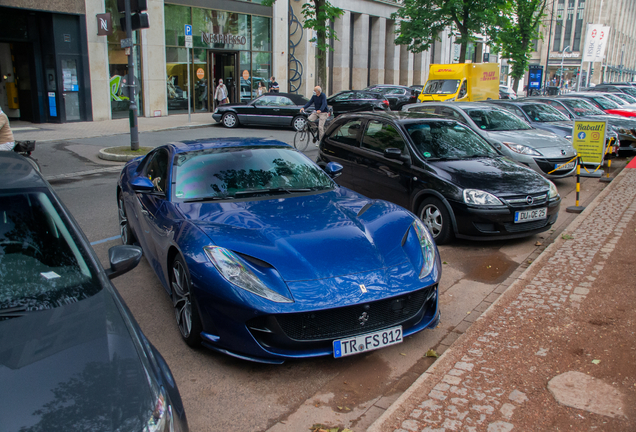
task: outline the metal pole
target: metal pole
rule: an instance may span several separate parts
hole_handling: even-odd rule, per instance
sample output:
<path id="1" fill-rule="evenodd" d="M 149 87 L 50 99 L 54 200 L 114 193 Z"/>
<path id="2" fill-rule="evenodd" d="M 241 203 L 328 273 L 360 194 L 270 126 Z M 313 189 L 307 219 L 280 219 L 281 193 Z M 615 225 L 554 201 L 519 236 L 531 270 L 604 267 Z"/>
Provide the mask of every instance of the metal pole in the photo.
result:
<path id="1" fill-rule="evenodd" d="M 550 47 L 552 38 L 552 27 L 554 15 L 554 9 L 556 1 L 557 0 L 553 0 L 552 5 L 552 9 L 550 19 L 550 26 L 548 44 L 547 49 L 546 60 L 546 64 L 544 74 L 544 90 L 547 89 L 549 78 L 548 68 L 549 62 Z"/>
<path id="2" fill-rule="evenodd" d="M 623 64 L 624 52 L 624 48 L 625 44 L 623 42 L 621 50 L 620 73 L 620 80 L 618 81 L 622 82 L 623 80 Z"/>
<path id="3" fill-rule="evenodd" d="M 191 95 L 192 91 L 191 87 L 190 70 L 190 49 L 186 48 L 187 66 L 187 78 L 188 82 L 187 86 L 188 92 L 188 123 L 191 123 Z"/>
<path id="4" fill-rule="evenodd" d="M 134 44 L 132 44 L 128 58 L 128 79 L 127 81 L 129 101 L 129 118 L 130 126 L 131 150 L 139 150 L 138 121 L 138 108 L 136 104 L 136 87 L 134 70 L 135 66 L 134 57 Z M 125 9 L 126 37 L 132 42 L 132 36 L 131 11 L 130 0 L 125 0 Z"/>

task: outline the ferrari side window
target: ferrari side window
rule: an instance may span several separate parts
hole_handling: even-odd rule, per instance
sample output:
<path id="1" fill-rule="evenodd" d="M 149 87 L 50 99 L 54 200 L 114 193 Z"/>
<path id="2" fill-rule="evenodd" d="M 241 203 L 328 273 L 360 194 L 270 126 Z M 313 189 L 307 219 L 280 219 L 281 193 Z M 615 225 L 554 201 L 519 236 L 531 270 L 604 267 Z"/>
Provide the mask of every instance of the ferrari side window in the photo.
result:
<path id="1" fill-rule="evenodd" d="M 168 153 L 163 149 L 154 153 L 147 166 L 145 174 L 153 183 L 156 192 L 165 192 L 168 167 Z"/>

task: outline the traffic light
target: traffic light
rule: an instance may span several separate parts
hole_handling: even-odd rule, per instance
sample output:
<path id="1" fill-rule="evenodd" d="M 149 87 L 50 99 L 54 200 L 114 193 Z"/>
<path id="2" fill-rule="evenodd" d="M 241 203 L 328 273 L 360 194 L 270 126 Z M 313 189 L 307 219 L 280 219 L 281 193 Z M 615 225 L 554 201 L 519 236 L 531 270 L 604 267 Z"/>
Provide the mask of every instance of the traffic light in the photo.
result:
<path id="1" fill-rule="evenodd" d="M 149 20 L 148 15 L 142 12 L 147 10 L 147 0 L 130 0 L 131 24 L 131 29 L 133 31 L 145 28 L 149 28 Z M 117 0 L 117 7 L 119 12 L 125 15 L 125 0 Z M 126 30 L 125 16 L 120 19 L 120 23 L 122 30 Z"/>

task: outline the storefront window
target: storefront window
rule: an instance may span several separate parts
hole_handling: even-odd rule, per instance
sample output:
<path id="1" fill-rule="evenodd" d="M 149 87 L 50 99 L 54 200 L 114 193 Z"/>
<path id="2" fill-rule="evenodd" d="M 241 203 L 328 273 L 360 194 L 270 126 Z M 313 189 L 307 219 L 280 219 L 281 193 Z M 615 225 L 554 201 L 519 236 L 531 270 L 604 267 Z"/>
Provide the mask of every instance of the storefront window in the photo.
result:
<path id="1" fill-rule="evenodd" d="M 242 101 L 249 101 L 257 95 L 258 82 L 262 83 L 265 89 L 271 73 L 272 50 L 271 35 L 271 18 L 216 10 L 165 4 L 166 69 L 168 92 L 168 114 L 185 113 L 188 109 L 187 95 L 191 91 L 191 106 L 194 111 L 206 111 L 214 109 L 214 96 L 215 85 L 219 78 L 223 78 L 229 93 L 228 97 L 231 102 Z M 193 27 L 193 48 L 190 52 L 190 70 L 192 86 L 189 91 L 186 77 L 188 59 L 185 44 L 184 24 L 191 23 Z M 262 0 L 255 0 L 256 4 Z"/>
<path id="2" fill-rule="evenodd" d="M 252 52 L 252 71 L 253 81 L 257 86 L 259 79 L 265 86 L 267 92 L 267 84 L 271 75 L 271 53 L 257 52 Z"/>
<path id="3" fill-rule="evenodd" d="M 252 18 L 253 39 L 252 40 L 252 49 L 256 51 L 271 51 L 270 28 L 271 19 L 266 17 L 254 16 Z"/>
<path id="4" fill-rule="evenodd" d="M 187 75 L 187 49 L 183 48 L 178 48 L 166 47 L 166 54 L 167 91 L 168 95 L 168 109 L 169 113 L 187 112 L 188 108 Z"/>
<path id="5" fill-rule="evenodd" d="M 208 92 L 208 85 L 209 79 L 207 69 L 207 50 L 203 49 L 194 49 L 193 63 L 194 67 L 192 69 L 194 88 L 194 100 L 193 102 L 195 111 L 208 111 L 208 101 L 209 97 Z"/>
<path id="6" fill-rule="evenodd" d="M 127 80 L 128 68 L 128 57 L 125 52 L 125 49 L 121 48 L 120 41 L 126 38 L 126 33 L 120 28 L 120 19 L 124 16 L 117 11 L 117 0 L 106 0 L 105 11 L 111 13 L 112 18 L 113 30 L 112 34 L 107 36 L 109 65 L 109 77 L 110 95 L 112 118 L 119 118 L 128 117 L 129 105 L 128 89 L 125 86 Z M 143 100 L 141 92 L 142 85 L 141 74 L 141 64 L 140 45 L 137 31 L 133 31 L 132 36 L 134 45 L 133 50 L 135 57 L 135 65 L 136 99 L 139 114 L 143 112 Z"/>
<path id="7" fill-rule="evenodd" d="M 251 41 L 250 22 L 250 16 L 242 14 L 213 10 L 193 8 L 193 45 L 196 47 L 233 50 L 249 49 Z"/>
<path id="8" fill-rule="evenodd" d="M 184 26 L 187 24 L 191 24 L 191 8 L 184 6 L 166 4 L 164 7 L 165 25 L 165 32 L 166 46 L 181 46 L 185 47 L 185 39 Z"/>

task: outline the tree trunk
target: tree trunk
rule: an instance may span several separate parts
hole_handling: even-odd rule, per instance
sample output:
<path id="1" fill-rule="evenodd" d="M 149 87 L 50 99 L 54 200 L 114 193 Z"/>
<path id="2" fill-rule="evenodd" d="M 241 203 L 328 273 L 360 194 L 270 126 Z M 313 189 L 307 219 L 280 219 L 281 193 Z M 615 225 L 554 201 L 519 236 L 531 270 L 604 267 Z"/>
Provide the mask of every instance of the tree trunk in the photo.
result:
<path id="1" fill-rule="evenodd" d="M 466 58 L 467 46 L 468 42 L 463 42 L 460 48 L 459 63 L 464 63 L 466 62 Z"/>
<path id="2" fill-rule="evenodd" d="M 518 89 L 520 78 L 514 78 L 513 81 L 512 90 L 516 93 L 518 93 Z"/>
<path id="3" fill-rule="evenodd" d="M 317 45 L 315 51 L 315 85 L 321 87 L 326 92 L 327 78 L 326 80 L 327 70 L 326 64 L 327 62 L 327 55 L 326 51 L 321 51 L 319 47 L 324 47 L 326 43 L 326 35 L 324 30 L 319 30 L 317 33 Z M 322 9 L 325 4 L 325 0 L 314 0 L 316 14 L 316 18 L 320 17 Z M 322 22 L 317 25 L 323 28 L 326 26 L 327 22 Z"/>

